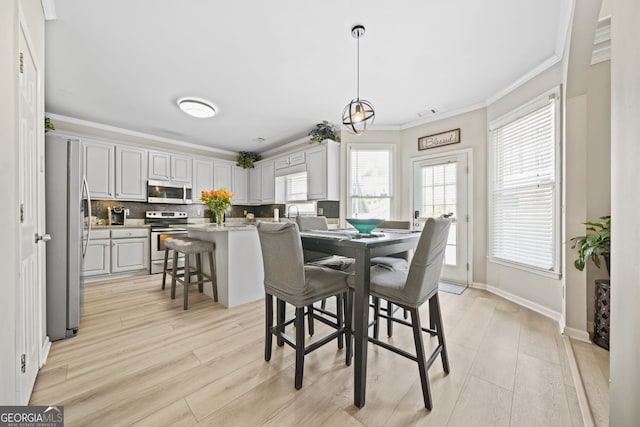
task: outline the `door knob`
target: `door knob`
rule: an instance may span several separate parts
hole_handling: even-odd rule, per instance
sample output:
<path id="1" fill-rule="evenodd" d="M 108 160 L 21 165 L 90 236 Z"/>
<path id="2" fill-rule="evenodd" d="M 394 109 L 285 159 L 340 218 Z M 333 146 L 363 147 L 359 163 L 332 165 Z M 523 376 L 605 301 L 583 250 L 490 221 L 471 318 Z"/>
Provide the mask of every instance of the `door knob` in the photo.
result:
<path id="1" fill-rule="evenodd" d="M 51 235 L 49 234 L 40 234 L 36 233 L 35 236 L 35 243 L 37 243 L 40 241 L 47 242 L 51 240 Z"/>

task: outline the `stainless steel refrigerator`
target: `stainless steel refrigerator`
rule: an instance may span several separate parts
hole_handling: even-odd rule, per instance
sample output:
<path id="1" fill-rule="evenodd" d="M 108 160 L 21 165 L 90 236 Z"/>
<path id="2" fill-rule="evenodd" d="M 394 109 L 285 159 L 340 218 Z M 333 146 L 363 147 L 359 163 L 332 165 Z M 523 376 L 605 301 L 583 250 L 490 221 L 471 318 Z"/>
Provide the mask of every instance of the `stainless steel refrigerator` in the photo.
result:
<path id="1" fill-rule="evenodd" d="M 46 194 L 46 228 L 52 239 L 47 245 L 46 302 L 47 333 L 51 341 L 72 337 L 77 334 L 80 321 L 80 310 L 82 302 L 82 264 L 90 236 L 91 202 L 83 165 L 83 147 L 79 140 L 53 134 L 47 134 L 45 146 L 46 166 L 45 180 Z"/>

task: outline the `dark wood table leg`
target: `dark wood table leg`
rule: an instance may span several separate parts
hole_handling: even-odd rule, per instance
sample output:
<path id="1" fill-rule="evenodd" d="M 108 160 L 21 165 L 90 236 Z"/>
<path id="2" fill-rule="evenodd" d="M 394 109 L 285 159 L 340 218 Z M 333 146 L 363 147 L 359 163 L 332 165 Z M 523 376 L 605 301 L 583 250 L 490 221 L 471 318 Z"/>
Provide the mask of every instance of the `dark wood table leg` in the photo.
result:
<path id="1" fill-rule="evenodd" d="M 354 405 L 360 408 L 364 407 L 366 394 L 366 378 L 368 335 L 369 311 L 370 262 L 369 250 L 364 247 L 356 253 L 355 278 L 354 324 L 355 349 L 354 354 Z"/>

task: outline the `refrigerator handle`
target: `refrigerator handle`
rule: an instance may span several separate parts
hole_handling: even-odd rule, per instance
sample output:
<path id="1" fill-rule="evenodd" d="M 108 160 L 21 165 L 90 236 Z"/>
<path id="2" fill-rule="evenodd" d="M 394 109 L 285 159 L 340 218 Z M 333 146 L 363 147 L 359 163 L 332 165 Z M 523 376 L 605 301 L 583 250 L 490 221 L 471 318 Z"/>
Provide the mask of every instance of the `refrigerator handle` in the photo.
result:
<path id="1" fill-rule="evenodd" d="M 92 213 L 91 206 L 91 198 L 87 180 L 85 175 L 83 178 L 83 194 L 85 190 L 87 195 L 88 218 L 87 225 L 88 223 L 87 237 L 85 241 L 85 245 L 84 245 L 82 254 L 84 259 L 86 253 L 90 237 L 92 225 L 91 222 Z"/>

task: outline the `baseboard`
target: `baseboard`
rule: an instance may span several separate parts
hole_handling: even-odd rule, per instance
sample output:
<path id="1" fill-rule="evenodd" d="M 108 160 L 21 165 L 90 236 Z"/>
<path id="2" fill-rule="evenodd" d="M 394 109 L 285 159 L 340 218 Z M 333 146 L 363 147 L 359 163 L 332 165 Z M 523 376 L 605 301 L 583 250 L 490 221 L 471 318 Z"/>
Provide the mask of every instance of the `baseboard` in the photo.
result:
<path id="1" fill-rule="evenodd" d="M 543 315 L 557 322 L 559 322 L 561 318 L 561 313 L 555 311 L 536 303 L 491 285 L 476 282 L 472 282 L 471 287 L 485 290 L 517 304 Z"/>
<path id="2" fill-rule="evenodd" d="M 40 351 L 40 355 L 39 366 L 40 368 L 46 363 L 51 346 L 51 341 L 50 341 L 48 336 L 45 336 L 45 341 L 41 347 Z"/>
<path id="3" fill-rule="evenodd" d="M 578 403 L 584 427 L 591 427 L 595 425 L 593 417 L 586 394 L 586 391 L 580 374 L 575 356 L 570 339 L 567 335 L 563 336 L 564 347 L 568 362 L 569 369 L 571 373 L 572 380 L 576 391 Z"/>
<path id="4" fill-rule="evenodd" d="M 564 332 L 565 335 L 580 341 L 588 343 L 591 343 L 590 337 L 588 332 L 587 331 L 581 330 L 574 328 L 569 327 L 565 327 Z"/>

